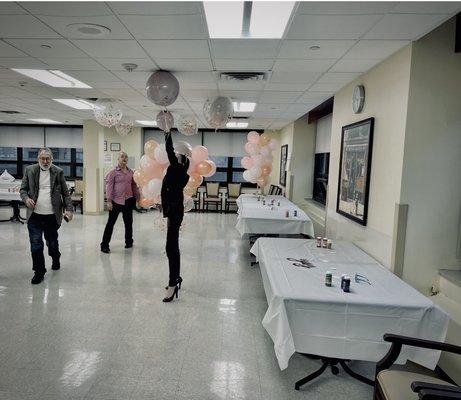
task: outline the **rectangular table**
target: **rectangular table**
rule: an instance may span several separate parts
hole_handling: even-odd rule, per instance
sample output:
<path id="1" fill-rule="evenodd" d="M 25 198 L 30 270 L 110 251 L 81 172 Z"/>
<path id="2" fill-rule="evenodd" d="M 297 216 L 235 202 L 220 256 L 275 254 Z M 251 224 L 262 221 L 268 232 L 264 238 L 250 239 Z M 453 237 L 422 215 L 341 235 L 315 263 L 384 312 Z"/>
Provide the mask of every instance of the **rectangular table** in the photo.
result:
<path id="1" fill-rule="evenodd" d="M 0 222 L 8 222 L 12 221 L 21 222 L 25 219 L 20 216 L 19 206 L 22 201 L 18 189 L 22 181 L 16 181 L 14 182 L 0 182 L 0 201 L 7 202 L 12 206 L 13 210 L 13 216 L 6 220 L 0 220 Z"/>
<path id="2" fill-rule="evenodd" d="M 285 369 L 291 356 L 296 352 L 346 360 L 359 360 L 376 362 L 382 358 L 389 349 L 390 344 L 383 341 L 383 333 L 391 333 L 444 342 L 449 321 L 449 317 L 434 303 L 386 269 L 352 243 L 339 241 L 333 243 L 333 249 L 316 248 L 315 240 L 267 238 L 259 238 L 251 250 L 259 262 L 268 305 L 262 324 L 272 338 L 276 355 L 281 369 Z M 441 352 L 404 346 L 398 362 L 403 363 L 408 359 L 429 368 L 435 368 Z M 287 257 L 309 259 L 316 267 L 310 269 L 293 266 Z M 344 293 L 340 287 L 340 276 L 344 273 L 351 276 L 351 293 Z M 333 287 L 325 287 L 325 273 L 329 269 L 333 274 Z M 372 284 L 355 283 L 354 278 L 356 273 L 366 276 Z"/>
<path id="3" fill-rule="evenodd" d="M 264 206 L 262 200 L 258 202 L 258 196 L 253 194 L 242 194 L 237 200 L 238 212 L 236 228 L 242 237 L 245 235 L 276 234 L 305 234 L 314 237 L 314 231 L 312 222 L 305 212 L 283 196 L 262 196 L 261 199 L 267 200 Z M 271 200 L 274 200 L 274 205 L 271 211 Z M 289 212 L 289 217 L 285 217 L 287 209 Z M 297 217 L 293 216 L 296 209 Z M 280 206 L 277 205 L 280 201 Z"/>

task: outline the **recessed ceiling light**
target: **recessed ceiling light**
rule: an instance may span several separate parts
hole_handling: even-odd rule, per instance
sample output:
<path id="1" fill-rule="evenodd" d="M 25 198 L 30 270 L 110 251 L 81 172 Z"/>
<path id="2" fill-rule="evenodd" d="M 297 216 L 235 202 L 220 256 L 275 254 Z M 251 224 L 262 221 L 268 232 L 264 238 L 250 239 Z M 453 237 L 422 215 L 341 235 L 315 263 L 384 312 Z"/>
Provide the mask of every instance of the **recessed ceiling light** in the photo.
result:
<path id="1" fill-rule="evenodd" d="M 311 50 L 315 50 L 313 51 L 318 50 L 320 49 L 320 46 L 316 45 L 311 46 L 308 48 Z"/>
<path id="2" fill-rule="evenodd" d="M 157 122 L 156 121 L 142 120 L 136 120 L 136 122 L 142 125 L 149 126 L 157 126 Z"/>
<path id="3" fill-rule="evenodd" d="M 83 110 L 93 110 L 95 106 L 91 103 L 85 100 L 77 99 L 52 99 L 55 101 L 76 109 Z"/>
<path id="4" fill-rule="evenodd" d="M 291 1 L 253 1 L 252 6 L 250 28 L 250 38 L 282 38 L 287 25 L 293 10 L 295 2 Z"/>
<path id="5" fill-rule="evenodd" d="M 92 37 L 105 36 L 111 33 L 111 29 L 107 27 L 101 25 L 88 23 L 73 23 L 66 26 L 66 30 L 72 33 L 76 33 L 82 35 Z"/>
<path id="6" fill-rule="evenodd" d="M 62 124 L 62 122 L 57 121 L 50 119 L 43 118 L 45 119 L 38 118 L 36 119 L 32 118 L 27 120 L 40 123 L 58 124 Z"/>
<path id="7" fill-rule="evenodd" d="M 43 44 L 39 46 L 42 48 L 49 49 L 53 48 L 52 47 L 52 46 L 47 44 Z"/>
<path id="8" fill-rule="evenodd" d="M 53 87 L 72 88 L 92 88 L 84 83 L 66 74 L 59 70 L 50 70 L 28 69 L 18 69 L 12 68 L 12 70 L 21 74 L 29 77 L 39 81 Z"/>
<path id="9" fill-rule="evenodd" d="M 242 38 L 242 26 L 244 3 L 241 1 L 227 1 L 223 2 L 205 1 L 203 4 L 210 38 Z"/>
<path id="10" fill-rule="evenodd" d="M 233 106 L 234 112 L 253 112 L 256 106 L 256 103 L 252 102 L 232 102 Z"/>
<path id="11" fill-rule="evenodd" d="M 228 122 L 226 125 L 227 128 L 244 128 L 248 127 L 248 122 L 238 122 L 230 121 L 232 122 Z"/>

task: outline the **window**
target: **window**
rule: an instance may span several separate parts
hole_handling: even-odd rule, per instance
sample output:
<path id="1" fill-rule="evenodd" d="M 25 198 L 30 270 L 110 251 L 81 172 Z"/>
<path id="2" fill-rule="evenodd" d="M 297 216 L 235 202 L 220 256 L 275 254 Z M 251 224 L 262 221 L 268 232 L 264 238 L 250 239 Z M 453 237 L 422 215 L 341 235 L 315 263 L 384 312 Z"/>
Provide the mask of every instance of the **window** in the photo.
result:
<path id="1" fill-rule="evenodd" d="M 60 162 L 71 162 L 71 149 L 69 148 L 51 148 L 51 149 L 53 156 L 53 161 L 56 165 Z"/>
<path id="2" fill-rule="evenodd" d="M 313 195 L 313 199 L 318 202 L 325 205 L 327 193 L 329 172 L 329 159 L 330 153 L 315 153 L 314 176 Z"/>
<path id="3" fill-rule="evenodd" d="M 5 169 L 12 175 L 16 177 L 18 173 L 18 153 L 16 147 L 0 147 L 0 175 Z"/>
<path id="4" fill-rule="evenodd" d="M 83 166 L 77 166 L 76 168 L 76 172 L 75 177 L 78 178 L 83 179 Z"/>
<path id="5" fill-rule="evenodd" d="M 241 166 L 241 161 L 242 157 L 211 156 L 208 158 L 214 162 L 215 162 L 217 169 L 216 173 L 212 176 L 208 178 L 204 178 L 204 181 L 213 182 L 220 182 L 225 184 L 235 182 L 242 183 L 242 186 L 249 187 L 254 187 L 255 185 L 244 180 L 243 177 L 243 173 L 245 169 Z"/>
<path id="6" fill-rule="evenodd" d="M 38 153 L 40 149 L 41 148 L 36 147 L 32 148 L 28 147 L 24 148 L 22 148 L 22 157 L 23 161 L 28 161 L 37 162 L 38 157 Z"/>

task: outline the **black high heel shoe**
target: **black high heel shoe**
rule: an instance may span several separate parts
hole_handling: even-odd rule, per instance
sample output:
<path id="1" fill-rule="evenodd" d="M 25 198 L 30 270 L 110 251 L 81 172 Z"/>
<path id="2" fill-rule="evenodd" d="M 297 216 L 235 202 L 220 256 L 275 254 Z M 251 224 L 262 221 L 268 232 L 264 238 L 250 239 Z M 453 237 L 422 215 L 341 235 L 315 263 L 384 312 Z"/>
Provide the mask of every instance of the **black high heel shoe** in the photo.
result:
<path id="1" fill-rule="evenodd" d="M 176 281 L 176 285 L 178 285 L 178 289 L 181 289 L 181 284 L 183 280 L 182 277 L 179 277 Z M 166 285 L 165 290 L 167 290 L 169 286 L 167 286 Z"/>
<path id="2" fill-rule="evenodd" d="M 178 292 L 179 290 L 178 285 L 176 285 L 172 295 L 170 297 L 166 297 L 161 301 L 166 302 L 170 302 L 174 299 L 175 295 L 177 299 L 178 297 Z"/>

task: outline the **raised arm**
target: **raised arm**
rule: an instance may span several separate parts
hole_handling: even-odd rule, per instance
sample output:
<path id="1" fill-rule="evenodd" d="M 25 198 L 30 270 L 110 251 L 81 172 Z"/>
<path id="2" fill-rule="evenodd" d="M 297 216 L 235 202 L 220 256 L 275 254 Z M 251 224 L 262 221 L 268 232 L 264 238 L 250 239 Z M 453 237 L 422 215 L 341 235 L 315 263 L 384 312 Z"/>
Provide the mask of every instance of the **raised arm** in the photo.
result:
<path id="1" fill-rule="evenodd" d="M 165 142 L 166 150 L 170 164 L 172 165 L 176 165 L 179 163 L 174 151 L 173 143 L 172 139 L 171 132 L 167 133 L 165 133 Z"/>

